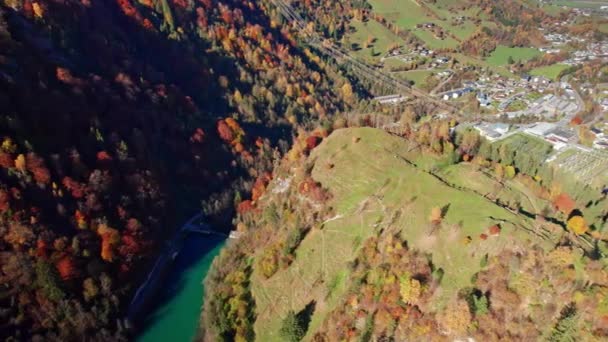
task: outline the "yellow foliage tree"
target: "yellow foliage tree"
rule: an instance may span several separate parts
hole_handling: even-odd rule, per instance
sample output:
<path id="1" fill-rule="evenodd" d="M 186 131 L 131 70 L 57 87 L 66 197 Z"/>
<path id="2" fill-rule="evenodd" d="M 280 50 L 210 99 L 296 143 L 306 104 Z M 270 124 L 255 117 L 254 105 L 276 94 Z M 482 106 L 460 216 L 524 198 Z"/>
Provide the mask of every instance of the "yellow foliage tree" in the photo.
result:
<path id="1" fill-rule="evenodd" d="M 243 98 L 241 93 L 237 88 L 234 93 L 234 98 L 237 104 L 241 103 L 243 100 Z"/>
<path id="2" fill-rule="evenodd" d="M 458 335 L 466 332 L 471 322 L 472 318 L 468 305 L 464 300 L 457 300 L 457 301 L 450 303 L 446 309 L 438 315 L 439 322 L 445 333 L 449 335 Z"/>
<path id="3" fill-rule="evenodd" d="M 408 304 L 415 304 L 420 297 L 422 291 L 422 287 L 420 283 L 417 279 L 412 279 L 408 273 L 400 279 L 400 293 L 402 301 Z"/>
<path id="4" fill-rule="evenodd" d="M 98 295 L 99 291 L 99 289 L 95 282 L 92 278 L 88 278 L 84 280 L 83 285 L 83 295 L 85 299 L 87 302 Z"/>
<path id="5" fill-rule="evenodd" d="M 26 160 L 24 155 L 23 154 L 19 154 L 15 160 L 15 168 L 20 171 L 23 172 L 27 171 L 26 170 Z"/>
<path id="6" fill-rule="evenodd" d="M 2 151 L 9 153 L 13 153 L 16 151 L 17 147 L 13 142 L 11 138 L 7 137 L 3 140 L 1 147 Z"/>
<path id="7" fill-rule="evenodd" d="M 508 179 L 511 179 L 515 177 L 516 173 L 516 171 L 514 167 L 510 165 L 509 165 L 505 167 L 505 174 Z"/>
<path id="8" fill-rule="evenodd" d="M 504 169 L 502 165 L 500 164 L 496 164 L 494 170 L 496 175 L 498 179 L 502 179 L 504 176 Z"/>
<path id="9" fill-rule="evenodd" d="M 346 82 L 342 87 L 341 89 L 343 97 L 348 101 L 350 101 L 353 97 L 353 90 L 351 84 L 348 82 Z"/>
<path id="10" fill-rule="evenodd" d="M 588 229 L 588 227 L 585 220 L 582 216 L 576 215 L 569 219 L 567 223 L 568 229 L 569 229 L 577 235 L 581 235 L 586 233 Z"/>

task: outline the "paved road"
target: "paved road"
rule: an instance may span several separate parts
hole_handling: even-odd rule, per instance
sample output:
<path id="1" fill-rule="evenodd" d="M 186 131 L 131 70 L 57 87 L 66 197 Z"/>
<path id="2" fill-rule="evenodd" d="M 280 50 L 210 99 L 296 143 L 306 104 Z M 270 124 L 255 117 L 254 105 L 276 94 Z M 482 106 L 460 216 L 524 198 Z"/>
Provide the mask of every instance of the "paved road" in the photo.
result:
<path id="1" fill-rule="evenodd" d="M 446 84 L 454 77 L 455 74 L 452 70 L 452 73 L 444 80 L 439 83 L 429 94 L 431 95 L 435 95 L 438 90 L 439 90 Z"/>

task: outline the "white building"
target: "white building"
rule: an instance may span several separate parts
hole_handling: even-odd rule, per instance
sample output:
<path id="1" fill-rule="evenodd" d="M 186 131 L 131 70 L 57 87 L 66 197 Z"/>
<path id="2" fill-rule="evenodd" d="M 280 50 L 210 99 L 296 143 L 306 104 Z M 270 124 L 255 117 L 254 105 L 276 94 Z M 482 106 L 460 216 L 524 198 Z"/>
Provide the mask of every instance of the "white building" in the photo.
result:
<path id="1" fill-rule="evenodd" d="M 395 95 L 391 95 L 375 97 L 374 100 L 375 100 L 382 104 L 396 104 L 407 100 L 407 97 L 397 94 L 393 94 Z"/>
<path id="2" fill-rule="evenodd" d="M 537 123 L 525 129 L 524 132 L 525 132 L 532 135 L 540 137 L 543 137 L 556 127 L 556 124 L 552 123 L 540 122 L 542 123 Z"/>
<path id="3" fill-rule="evenodd" d="M 480 135 L 484 137 L 489 141 L 493 141 L 497 140 L 501 138 L 508 132 L 509 128 L 509 124 L 499 123 L 481 123 L 474 126 L 475 129 L 479 131 Z"/>

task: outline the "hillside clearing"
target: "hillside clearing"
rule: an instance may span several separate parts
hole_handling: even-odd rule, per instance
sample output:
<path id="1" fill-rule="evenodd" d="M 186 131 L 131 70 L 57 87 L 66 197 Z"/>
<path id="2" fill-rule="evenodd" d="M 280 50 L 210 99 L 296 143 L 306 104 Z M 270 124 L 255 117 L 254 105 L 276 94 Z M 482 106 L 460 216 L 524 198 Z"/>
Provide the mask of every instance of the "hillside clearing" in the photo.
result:
<path id="1" fill-rule="evenodd" d="M 564 64 L 561 64 L 557 63 L 559 64 L 548 65 L 550 66 L 545 66 L 533 69 L 530 71 L 530 75 L 539 76 L 544 76 L 550 79 L 555 80 L 556 80 L 562 71 L 568 69 L 568 65 Z"/>
<path id="2" fill-rule="evenodd" d="M 353 21 L 351 25 L 355 30 L 355 32 L 348 35 L 349 40 L 354 44 L 358 44 L 358 49 L 352 53 L 359 58 L 366 59 L 377 57 L 378 59 L 385 54 L 390 46 L 394 44 L 403 45 L 402 39 L 376 21 L 372 20 L 369 20 L 365 22 L 357 21 Z M 372 40 L 368 47 L 364 46 L 368 40 Z"/>
<path id="3" fill-rule="evenodd" d="M 349 270 L 348 263 L 355 258 L 362 241 L 381 229 L 401 233 L 411 247 L 432 253 L 432 263 L 445 271 L 440 293 L 434 300 L 434 307 L 439 309 L 461 288 L 469 286 L 471 277 L 479 270 L 481 258 L 499 253 L 503 248 L 517 246 L 523 241 L 535 239 L 533 220 L 505 209 L 481 195 L 469 181 L 473 177 L 480 182 L 495 185 L 495 180 L 465 164 L 451 166 L 440 173 L 446 178 L 440 179 L 411 164 L 427 157 L 416 152 L 404 153 L 409 149 L 408 142 L 383 131 L 370 128 L 352 128 L 335 131 L 314 150 L 308 160 L 315 163 L 311 175 L 332 193 L 333 197 L 328 205 L 333 207 L 338 218 L 327 221 L 321 229 L 313 229 L 302 242 L 297 251 L 297 257 L 289 268 L 280 270 L 267 281 L 254 273 L 252 290 L 259 313 L 255 324 L 256 338 L 265 341 L 280 341 L 278 333 L 281 319 L 290 308 L 298 312 L 314 300 L 316 307 L 308 331 L 315 331 L 346 290 L 343 280 Z M 443 207 L 445 214 L 441 225 L 434 228 L 429 222 L 429 215 L 432 207 Z M 521 199 L 528 195 L 519 192 L 517 185 L 503 189 L 503 195 Z M 483 241 L 479 234 L 488 234 L 488 227 L 497 224 L 502 228 L 500 234 Z M 333 167 L 329 171 L 326 166 L 331 160 Z"/>
<path id="4" fill-rule="evenodd" d="M 414 82 L 414 85 L 418 87 L 424 83 L 428 76 L 432 75 L 433 73 L 432 71 L 426 70 L 411 70 L 413 71 L 394 72 L 396 73 L 392 73 L 400 78 L 409 80 Z"/>
<path id="5" fill-rule="evenodd" d="M 504 66 L 509 64 L 509 58 L 516 62 L 519 61 L 523 62 L 532 59 L 533 57 L 541 55 L 541 52 L 537 49 L 533 48 L 513 47 L 508 47 L 503 45 L 499 45 L 486 60 L 490 64 L 496 66 Z"/>

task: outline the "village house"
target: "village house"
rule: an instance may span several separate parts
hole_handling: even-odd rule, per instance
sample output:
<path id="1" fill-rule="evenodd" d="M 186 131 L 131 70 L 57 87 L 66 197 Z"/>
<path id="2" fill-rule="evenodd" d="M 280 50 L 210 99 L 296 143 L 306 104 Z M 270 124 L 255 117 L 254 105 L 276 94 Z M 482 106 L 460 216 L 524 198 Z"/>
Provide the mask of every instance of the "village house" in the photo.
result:
<path id="1" fill-rule="evenodd" d="M 477 94 L 477 99 L 481 107 L 486 107 L 490 106 L 491 102 L 491 100 L 487 94 L 481 92 Z"/>
<path id="2" fill-rule="evenodd" d="M 524 132 L 534 136 L 544 138 L 545 135 L 556 127 L 556 124 L 553 123 L 541 122 L 532 125 L 524 130 Z"/>
<path id="3" fill-rule="evenodd" d="M 500 138 L 504 135 L 509 131 L 509 125 L 504 123 L 481 123 L 474 126 L 475 129 L 479 131 L 480 135 L 484 137 L 490 141 L 494 141 Z"/>

